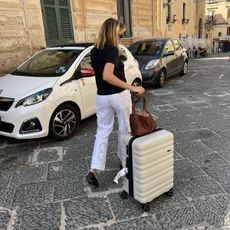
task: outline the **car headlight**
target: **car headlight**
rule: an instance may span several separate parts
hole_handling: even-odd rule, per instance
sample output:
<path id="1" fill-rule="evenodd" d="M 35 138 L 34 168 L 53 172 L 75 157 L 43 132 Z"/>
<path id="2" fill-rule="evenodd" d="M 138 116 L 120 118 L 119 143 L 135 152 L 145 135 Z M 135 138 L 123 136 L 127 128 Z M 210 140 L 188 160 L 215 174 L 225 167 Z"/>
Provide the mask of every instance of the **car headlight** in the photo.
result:
<path id="1" fill-rule="evenodd" d="M 149 61 L 145 67 L 145 70 L 152 69 L 158 64 L 159 60 L 154 59 L 154 60 Z"/>
<path id="2" fill-rule="evenodd" d="M 15 107 L 24 106 L 28 106 L 36 104 L 41 102 L 47 99 L 51 92 L 52 92 L 52 88 L 48 88 L 46 89 L 41 91 L 27 97 L 22 99 L 17 103 Z"/>

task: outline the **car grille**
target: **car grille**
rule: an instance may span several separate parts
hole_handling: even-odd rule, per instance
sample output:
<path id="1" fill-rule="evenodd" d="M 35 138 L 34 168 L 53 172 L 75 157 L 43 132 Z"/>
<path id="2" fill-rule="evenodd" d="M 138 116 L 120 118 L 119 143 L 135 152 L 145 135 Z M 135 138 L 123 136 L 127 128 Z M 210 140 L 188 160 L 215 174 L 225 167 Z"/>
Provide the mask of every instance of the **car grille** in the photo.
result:
<path id="1" fill-rule="evenodd" d="M 14 129 L 14 125 L 10 123 L 8 123 L 1 121 L 0 127 L 0 131 L 2 131 L 8 133 L 12 133 Z"/>
<path id="2" fill-rule="evenodd" d="M 0 111 L 8 111 L 10 107 L 11 107 L 14 101 L 14 99 L 13 98 L 1 97 L 0 98 Z"/>

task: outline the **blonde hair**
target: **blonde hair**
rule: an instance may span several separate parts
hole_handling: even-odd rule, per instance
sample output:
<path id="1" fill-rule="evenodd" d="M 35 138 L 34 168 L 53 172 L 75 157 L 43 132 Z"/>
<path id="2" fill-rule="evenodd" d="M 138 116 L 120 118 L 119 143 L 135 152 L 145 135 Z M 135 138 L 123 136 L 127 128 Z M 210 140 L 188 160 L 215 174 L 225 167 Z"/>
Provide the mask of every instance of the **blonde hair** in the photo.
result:
<path id="1" fill-rule="evenodd" d="M 96 47 L 100 49 L 103 49 L 105 44 L 108 43 L 118 48 L 119 44 L 119 36 L 123 34 L 126 29 L 125 25 L 117 20 L 113 18 L 107 18 L 109 19 L 105 20 L 101 27 L 99 31 L 98 38 L 96 43 Z"/>

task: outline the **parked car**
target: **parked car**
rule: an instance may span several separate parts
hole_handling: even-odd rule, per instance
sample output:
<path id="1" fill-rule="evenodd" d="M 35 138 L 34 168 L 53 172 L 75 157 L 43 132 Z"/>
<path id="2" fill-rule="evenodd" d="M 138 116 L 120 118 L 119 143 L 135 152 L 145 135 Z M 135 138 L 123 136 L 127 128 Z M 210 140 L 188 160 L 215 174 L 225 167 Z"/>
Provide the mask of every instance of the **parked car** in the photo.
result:
<path id="1" fill-rule="evenodd" d="M 0 78 L 0 135 L 21 139 L 40 138 L 48 135 L 59 140 L 67 138 L 73 135 L 81 120 L 95 114 L 96 108 L 96 85 L 94 72 L 91 66 L 90 52 L 93 47 L 92 44 L 81 43 L 56 47 L 47 48 L 34 55 L 21 65 L 13 72 Z M 141 74 L 137 62 L 125 46 L 119 46 L 124 60 L 126 77 L 128 83 L 132 84 L 136 83 L 141 84 Z"/>
<path id="2" fill-rule="evenodd" d="M 167 78 L 178 73 L 183 75 L 187 74 L 188 68 L 188 58 L 186 52 L 186 50 L 178 39 L 149 39 L 145 40 L 138 41 L 133 44 L 128 48 L 133 55 L 139 63 L 139 67 L 142 74 L 143 82 L 142 82 L 144 86 L 149 85 L 155 85 L 158 87 L 163 87 Z"/>

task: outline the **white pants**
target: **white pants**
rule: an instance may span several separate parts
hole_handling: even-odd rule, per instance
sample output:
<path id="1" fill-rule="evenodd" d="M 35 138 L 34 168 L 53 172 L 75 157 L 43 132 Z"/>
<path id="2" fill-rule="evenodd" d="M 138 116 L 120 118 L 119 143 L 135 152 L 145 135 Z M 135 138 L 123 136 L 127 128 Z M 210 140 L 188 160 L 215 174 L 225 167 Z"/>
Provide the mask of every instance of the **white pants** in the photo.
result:
<path id="1" fill-rule="evenodd" d="M 120 93 L 109 95 L 97 95 L 96 101 L 97 107 L 96 111 L 97 117 L 97 129 L 96 138 L 93 151 L 91 165 L 91 169 L 104 170 L 105 168 L 108 143 L 109 136 L 113 129 L 114 121 L 114 116 L 116 112 L 117 115 L 119 128 L 118 133 L 118 144 L 117 153 L 119 158 L 121 162 L 125 162 L 126 152 L 125 135 L 130 132 L 129 118 L 131 111 L 131 96 L 129 90 L 125 90 Z"/>

